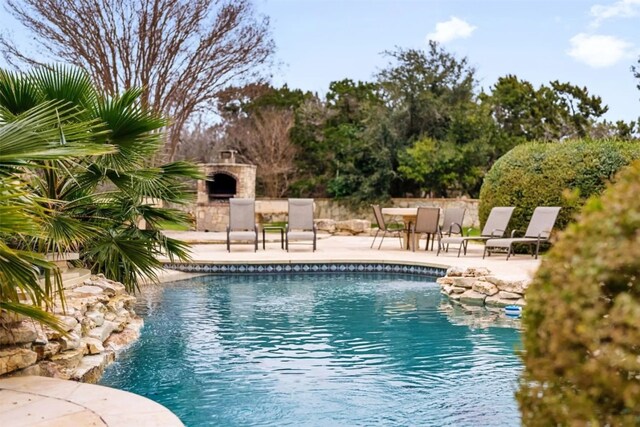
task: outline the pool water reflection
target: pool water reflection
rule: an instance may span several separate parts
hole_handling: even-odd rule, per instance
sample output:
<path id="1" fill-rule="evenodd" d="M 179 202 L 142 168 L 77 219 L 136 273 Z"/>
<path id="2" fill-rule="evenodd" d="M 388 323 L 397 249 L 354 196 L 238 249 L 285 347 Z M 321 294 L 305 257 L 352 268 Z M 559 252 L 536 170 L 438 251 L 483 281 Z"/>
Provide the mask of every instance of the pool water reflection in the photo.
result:
<path id="1" fill-rule="evenodd" d="M 519 418 L 514 395 L 521 364 L 515 353 L 520 339 L 517 322 L 507 321 L 500 327 L 485 327 L 496 323 L 484 321 L 493 315 L 480 308 L 470 313 L 450 305 L 435 283 L 418 278 L 378 274 L 313 274 L 268 276 L 209 276 L 168 284 L 152 292 L 145 290 L 136 311 L 146 319 L 141 339 L 108 368 L 100 384 L 128 390 L 153 399 L 174 411 L 187 426 L 218 425 L 230 426 L 287 425 L 438 425 L 519 425 Z"/>

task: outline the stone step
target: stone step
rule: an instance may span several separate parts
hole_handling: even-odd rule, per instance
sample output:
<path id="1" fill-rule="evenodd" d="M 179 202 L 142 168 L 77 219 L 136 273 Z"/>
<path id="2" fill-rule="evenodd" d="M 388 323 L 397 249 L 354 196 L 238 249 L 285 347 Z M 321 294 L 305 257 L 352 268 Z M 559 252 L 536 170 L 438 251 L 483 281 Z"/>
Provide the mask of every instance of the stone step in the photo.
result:
<path id="1" fill-rule="evenodd" d="M 77 286 L 81 284 L 91 276 L 91 271 L 87 269 L 71 269 L 61 275 L 64 286 L 65 289 L 69 289 Z"/>

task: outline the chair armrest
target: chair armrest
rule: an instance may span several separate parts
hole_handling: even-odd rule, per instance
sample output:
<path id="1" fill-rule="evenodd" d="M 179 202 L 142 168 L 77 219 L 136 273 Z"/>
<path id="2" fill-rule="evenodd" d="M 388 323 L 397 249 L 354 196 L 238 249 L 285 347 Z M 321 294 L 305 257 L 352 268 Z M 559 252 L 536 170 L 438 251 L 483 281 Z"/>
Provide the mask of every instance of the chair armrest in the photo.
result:
<path id="1" fill-rule="evenodd" d="M 511 238 L 514 238 L 516 234 L 517 231 L 518 233 L 518 230 L 514 230 L 516 229 L 512 230 L 511 234 Z"/>
<path id="2" fill-rule="evenodd" d="M 495 237 L 500 237 L 504 235 L 504 232 L 507 230 L 499 229 L 493 229 L 490 234 L 490 236 Z M 512 233 L 512 238 L 513 236 L 513 231 Z"/>
<path id="3" fill-rule="evenodd" d="M 544 230 L 540 232 L 537 237 L 539 240 L 543 238 L 546 240 L 550 237 L 550 234 L 551 230 Z M 543 236 L 544 234 L 544 238 Z"/>
<path id="4" fill-rule="evenodd" d="M 452 223 L 449 230 L 449 234 L 450 236 L 453 231 L 451 230 L 455 227 L 454 226 L 460 231 L 456 231 L 459 232 L 462 236 L 463 234 L 463 229 L 461 224 L 457 223 Z"/>

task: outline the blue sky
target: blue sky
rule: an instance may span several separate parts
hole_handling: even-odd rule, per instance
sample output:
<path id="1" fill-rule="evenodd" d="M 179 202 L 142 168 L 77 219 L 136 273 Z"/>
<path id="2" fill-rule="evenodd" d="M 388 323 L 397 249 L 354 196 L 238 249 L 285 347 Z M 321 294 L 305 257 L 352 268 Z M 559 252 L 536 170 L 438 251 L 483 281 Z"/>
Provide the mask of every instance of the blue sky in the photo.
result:
<path id="1" fill-rule="evenodd" d="M 460 56 L 467 56 L 477 72 L 481 87 L 488 89 L 501 76 L 513 74 L 536 85 L 558 80 L 587 87 L 592 94 L 601 96 L 610 109 L 606 117 L 611 120 L 636 120 L 640 115 L 640 94 L 630 69 L 640 54 L 640 0 L 439 0 L 256 0 L 257 10 L 270 17 L 280 68 L 274 73 L 273 82 L 324 94 L 331 81 L 349 78 L 356 80 L 371 80 L 377 71 L 388 63 L 382 52 L 396 47 L 424 49 L 429 37 L 438 39 L 446 49 Z"/>

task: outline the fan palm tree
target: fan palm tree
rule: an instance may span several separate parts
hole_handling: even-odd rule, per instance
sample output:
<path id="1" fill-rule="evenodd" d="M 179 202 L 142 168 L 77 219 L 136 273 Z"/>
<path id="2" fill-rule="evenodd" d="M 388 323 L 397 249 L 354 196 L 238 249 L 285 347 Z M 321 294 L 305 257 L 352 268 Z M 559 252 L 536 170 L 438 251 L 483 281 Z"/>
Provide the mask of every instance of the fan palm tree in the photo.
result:
<path id="1" fill-rule="evenodd" d="M 107 145 L 88 145 L 79 139 L 66 143 L 59 117 L 68 113 L 68 108 L 61 103 L 48 102 L 31 108 L 8 122 L 4 118 L 4 114 L 0 114 L 0 312 L 20 314 L 33 318 L 59 330 L 58 320 L 43 309 L 53 304 L 53 297 L 56 293 L 62 298 L 61 285 L 55 265 L 47 261 L 43 255 L 26 249 L 28 241 L 45 237 L 44 219 L 50 214 L 46 208 L 46 201 L 31 191 L 30 182 L 32 177 L 43 171 L 44 162 L 59 161 L 84 155 L 107 154 L 115 149 Z M 69 132 L 85 135 L 93 131 L 93 123 L 77 122 Z M 40 282 L 40 271 L 44 276 L 44 287 Z"/>
<path id="2" fill-rule="evenodd" d="M 113 279 L 123 282 L 129 290 L 135 290 L 140 276 L 155 278 L 155 269 L 161 265 L 156 257 L 160 254 L 187 259 L 187 246 L 182 242 L 165 237 L 158 229 L 159 222 L 186 222 L 186 215 L 179 210 L 157 207 L 157 203 L 185 203 L 188 199 L 184 182 L 186 178 L 197 178 L 201 176 L 195 166 L 185 162 L 177 162 L 155 167 L 151 162 L 161 146 L 162 130 L 166 121 L 139 107 L 140 90 L 131 90 L 109 100 L 98 93 L 85 72 L 75 69 L 52 67 L 21 74 L 0 70 L 0 138 L 0 176 L 2 183 L 0 190 L 0 209 L 6 208 L 8 215 L 3 215 L 0 230 L 0 249 L 8 253 L 23 254 L 24 264 L 1 261 L 10 259 L 0 252 L 1 307 L 17 312 L 5 303 L 16 304 L 16 293 L 21 284 L 31 290 L 31 301 L 37 306 L 50 301 L 51 286 L 47 285 L 41 294 L 34 286 L 38 279 L 33 266 L 45 268 L 45 273 L 53 270 L 34 252 L 49 253 L 79 251 L 82 262 L 96 273 L 101 272 Z M 39 132 L 46 141 L 49 152 L 34 149 L 30 156 L 24 154 Z M 22 276 L 9 269 L 23 265 Z M 146 230 L 137 226 L 142 218 L 148 225 Z M 23 132 L 20 138 L 10 134 L 17 129 Z M 29 204 L 30 209 L 22 209 L 21 203 Z M 22 228 L 11 228 L 14 223 L 20 223 Z M 25 274 L 28 269 L 31 275 L 27 282 Z"/>

